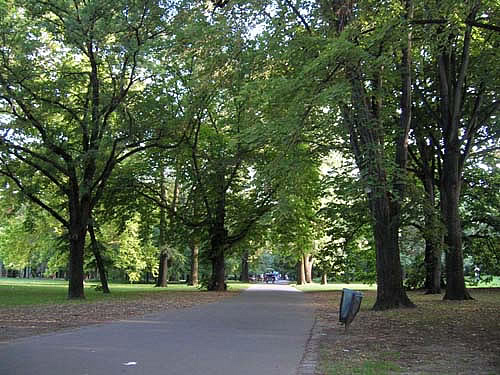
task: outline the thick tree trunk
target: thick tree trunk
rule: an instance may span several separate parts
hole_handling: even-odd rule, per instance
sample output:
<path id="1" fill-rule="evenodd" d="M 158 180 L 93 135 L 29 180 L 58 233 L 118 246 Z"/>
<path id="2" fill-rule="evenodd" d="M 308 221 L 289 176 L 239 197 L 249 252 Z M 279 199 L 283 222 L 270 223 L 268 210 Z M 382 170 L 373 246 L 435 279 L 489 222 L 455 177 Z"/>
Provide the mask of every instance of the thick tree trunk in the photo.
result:
<path id="1" fill-rule="evenodd" d="M 217 171 L 216 176 L 216 184 L 217 201 L 215 206 L 214 219 L 212 227 L 210 232 L 211 236 L 211 246 L 212 272 L 211 285 L 209 285 L 209 290 L 223 291 L 226 289 L 225 280 L 225 250 L 227 243 L 228 233 L 225 227 L 225 217 L 226 213 L 225 200 L 225 169 L 222 165 Z"/>
<path id="2" fill-rule="evenodd" d="M 68 298 L 71 299 L 85 299 L 84 288 L 84 271 L 83 273 L 84 262 L 85 230 L 76 230 L 71 232 L 70 233 L 70 243 L 69 266 L 69 275 Z"/>
<path id="3" fill-rule="evenodd" d="M 212 274 L 211 281 L 208 290 L 225 291 L 225 247 L 227 239 L 227 230 L 224 228 L 223 221 L 220 216 L 211 232 L 211 248 Z"/>
<path id="4" fill-rule="evenodd" d="M 196 236 L 194 234 L 192 240 L 190 244 L 191 248 L 191 266 L 190 279 L 188 285 L 196 286 L 199 282 L 198 276 L 199 270 L 199 240 Z"/>
<path id="5" fill-rule="evenodd" d="M 322 274 L 321 283 L 323 285 L 327 285 L 328 283 L 327 274 L 325 273 Z"/>
<path id="6" fill-rule="evenodd" d="M 211 283 L 208 289 L 215 291 L 225 291 L 225 263 L 224 248 L 224 244 L 221 240 L 220 236 L 215 235 L 212 239 L 212 274 Z"/>
<path id="7" fill-rule="evenodd" d="M 249 266 L 248 261 L 249 255 L 248 251 L 245 251 L 242 256 L 241 263 L 241 270 L 240 281 L 245 283 L 249 283 L 250 279 L 249 278 Z"/>
<path id="8" fill-rule="evenodd" d="M 69 209 L 70 213 L 69 230 L 70 245 L 69 264 L 69 272 L 68 299 L 85 299 L 84 286 L 84 260 L 85 242 L 88 225 L 90 221 L 90 205 L 88 197 L 80 199 L 78 190 L 80 189 L 77 184 L 74 184 L 75 192 L 70 196 Z"/>
<path id="9" fill-rule="evenodd" d="M 110 293 L 105 266 L 101 256 L 98 243 L 95 234 L 93 225 L 89 225 L 88 228 L 91 240 L 91 246 L 97 266 L 101 283 L 103 293 L 108 294 Z"/>
<path id="10" fill-rule="evenodd" d="M 449 300 L 465 300 L 472 299 L 466 288 L 465 283 L 462 244 L 462 234 L 461 223 L 459 213 L 459 200 L 461 187 L 461 183 L 459 175 L 459 151 L 450 149 L 445 152 L 443 167 L 442 185 L 443 194 L 441 194 L 442 199 L 443 217 L 446 227 L 445 246 L 446 244 L 446 291 L 444 299 Z"/>
<path id="11" fill-rule="evenodd" d="M 398 220 L 392 217 L 390 209 L 390 198 L 386 192 L 381 191 L 371 198 L 376 254 L 377 284 L 377 298 L 373 310 L 384 310 L 401 307 L 412 307 L 414 306 L 407 296 L 403 286 L 402 273 L 399 248 L 399 224 Z"/>

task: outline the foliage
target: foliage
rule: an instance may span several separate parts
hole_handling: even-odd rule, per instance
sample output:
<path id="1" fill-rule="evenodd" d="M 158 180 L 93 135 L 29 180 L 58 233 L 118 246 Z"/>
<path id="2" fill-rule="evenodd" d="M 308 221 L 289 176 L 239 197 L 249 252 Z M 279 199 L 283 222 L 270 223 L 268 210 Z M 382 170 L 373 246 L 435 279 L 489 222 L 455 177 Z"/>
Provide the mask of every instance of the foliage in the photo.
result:
<path id="1" fill-rule="evenodd" d="M 55 254 L 60 228 L 50 217 L 29 204 L 23 204 L 15 211 L 4 217 L 0 225 L 0 257 L 7 268 L 16 269 L 22 269 L 26 267 L 32 267 L 34 272 L 42 264 L 47 263 Z"/>
<path id="2" fill-rule="evenodd" d="M 493 1 L 464 3 L 454 0 L 438 2 L 311 1 L 235 0 L 214 8 L 208 1 L 64 1 L 4 0 L 0 5 L 0 160 L 1 189 L 0 258 L 12 268 L 47 264 L 49 273 L 68 267 L 77 254 L 83 271 L 92 272 L 96 262 L 85 247 L 87 224 L 94 223 L 109 271 L 135 282 L 156 276 L 159 252 L 168 251 L 170 276 L 177 279 L 188 273 L 189 243 L 196 236 L 201 243 L 201 274 L 208 278 L 217 257 L 228 275 L 238 272 L 241 256 L 248 251 L 251 272 L 260 273 L 270 267 L 293 275 L 295 263 L 303 254 L 314 253 L 317 270 L 339 280 L 375 281 L 375 232 L 373 202 L 386 197 L 392 222 L 401 225 L 397 235 L 407 287 L 416 288 L 423 284 L 423 239 L 440 238 L 445 226 L 436 214 L 430 228 L 423 225 L 430 208 L 434 214 L 446 200 L 444 192 L 429 203 L 424 183 L 406 174 L 406 163 L 399 147 L 408 144 L 416 176 L 425 169 L 432 177 L 433 189 L 446 182 L 444 156 L 451 149 L 443 115 L 446 98 L 453 97 L 460 112 L 450 117 L 459 128 L 463 187 L 459 205 L 464 255 L 488 274 L 500 273 L 498 141 L 498 32 L 495 28 L 497 4 Z M 405 141 L 403 89 L 404 56 L 410 30 L 414 36 L 409 51 L 411 84 L 411 131 Z M 449 72 L 447 85 L 456 95 L 444 95 L 443 70 Z M 44 215 L 27 203 L 27 199 L 46 210 Z M 413 20 L 404 5 L 413 3 Z M 469 62 L 457 64 L 467 54 Z"/>

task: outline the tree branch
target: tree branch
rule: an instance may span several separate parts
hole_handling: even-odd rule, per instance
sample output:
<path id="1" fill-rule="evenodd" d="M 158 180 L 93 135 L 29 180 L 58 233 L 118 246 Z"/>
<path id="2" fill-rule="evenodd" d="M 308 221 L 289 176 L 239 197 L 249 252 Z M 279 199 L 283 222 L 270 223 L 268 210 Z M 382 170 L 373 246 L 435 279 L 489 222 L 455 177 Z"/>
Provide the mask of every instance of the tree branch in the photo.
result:
<path id="1" fill-rule="evenodd" d="M 309 26 L 307 22 L 296 7 L 292 4 L 290 0 L 284 0 L 287 5 L 291 8 L 295 15 L 299 18 L 301 22 L 304 26 L 310 35 L 311 33 L 312 35 L 312 31 Z"/>

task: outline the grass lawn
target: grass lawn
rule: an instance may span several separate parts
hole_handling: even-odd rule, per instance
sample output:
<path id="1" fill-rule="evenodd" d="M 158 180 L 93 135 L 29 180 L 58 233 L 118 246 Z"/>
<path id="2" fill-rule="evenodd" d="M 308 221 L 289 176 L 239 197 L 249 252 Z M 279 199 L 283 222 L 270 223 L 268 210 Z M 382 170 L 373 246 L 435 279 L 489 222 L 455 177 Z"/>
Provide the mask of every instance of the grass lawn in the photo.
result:
<path id="1" fill-rule="evenodd" d="M 97 282 L 85 282 L 85 300 L 67 300 L 68 281 L 59 280 L 33 279 L 0 278 L 0 307 L 11 307 L 27 305 L 61 304 L 72 303 L 89 303 L 103 300 L 124 299 L 140 299 L 146 295 L 161 294 L 177 292 L 200 292 L 199 288 L 182 284 L 169 284 L 167 288 L 157 288 L 152 284 L 135 284 L 109 283 L 111 294 L 104 294 L 100 291 L 96 291 L 95 287 L 100 284 Z M 229 291 L 239 291 L 247 288 L 249 284 L 237 283 L 229 283 L 228 287 Z"/>

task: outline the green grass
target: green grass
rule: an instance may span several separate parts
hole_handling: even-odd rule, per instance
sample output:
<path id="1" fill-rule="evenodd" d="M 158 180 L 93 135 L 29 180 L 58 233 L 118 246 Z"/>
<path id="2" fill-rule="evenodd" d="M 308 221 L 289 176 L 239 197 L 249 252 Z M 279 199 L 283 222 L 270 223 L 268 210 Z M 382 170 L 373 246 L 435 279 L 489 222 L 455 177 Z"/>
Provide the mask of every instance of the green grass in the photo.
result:
<path id="1" fill-rule="evenodd" d="M 245 283 L 237 281 L 229 281 L 227 282 L 228 286 L 228 290 L 231 291 L 241 291 L 249 288 L 252 284 L 250 283 Z"/>
<path id="2" fill-rule="evenodd" d="M 500 276 L 492 276 L 492 280 L 488 282 L 480 281 L 479 284 L 475 285 L 468 285 L 469 288 L 500 288 Z M 481 276 L 483 280 L 489 277 L 486 274 L 485 276 Z"/>
<path id="3" fill-rule="evenodd" d="M 59 280 L 27 279 L 0 278 L 0 307 L 11 307 L 25 305 L 56 304 L 73 303 L 83 303 L 114 299 L 138 299 L 146 294 L 180 292 L 199 291 L 196 287 L 190 286 L 183 284 L 171 284 L 166 288 L 156 288 L 151 284 L 130 284 L 110 283 L 109 286 L 112 293 L 107 295 L 95 290 L 95 286 L 100 284 L 95 282 L 85 282 L 85 300 L 81 301 L 68 300 L 67 296 L 68 288 L 68 282 Z"/>
<path id="4" fill-rule="evenodd" d="M 329 375 L 386 375 L 392 373 L 400 373 L 402 370 L 400 366 L 396 363 L 391 361 L 373 360 L 363 360 L 359 362 L 345 361 L 337 361 L 329 364 L 322 373 Z"/>
<path id="5" fill-rule="evenodd" d="M 323 285 L 315 283 L 310 284 L 303 285 L 299 285 L 291 284 L 296 288 L 305 292 L 322 292 L 341 291 L 345 288 L 362 291 L 376 291 L 376 284 L 371 284 L 373 285 L 358 283 L 334 283 Z"/>

